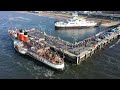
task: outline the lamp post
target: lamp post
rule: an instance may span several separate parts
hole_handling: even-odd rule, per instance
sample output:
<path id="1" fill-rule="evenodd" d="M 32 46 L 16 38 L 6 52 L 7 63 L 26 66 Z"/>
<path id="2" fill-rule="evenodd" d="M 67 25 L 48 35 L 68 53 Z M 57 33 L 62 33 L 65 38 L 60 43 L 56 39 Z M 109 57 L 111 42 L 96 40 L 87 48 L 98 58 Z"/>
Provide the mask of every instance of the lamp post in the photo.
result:
<path id="1" fill-rule="evenodd" d="M 76 42 L 77 38 L 73 37 L 71 38 L 73 38 L 73 42 L 75 45 L 76 48 Z M 73 48 L 73 47 L 72 46 L 72 48 Z M 74 51 L 74 50 L 73 49 L 73 51 Z"/>
<path id="2" fill-rule="evenodd" d="M 73 38 L 73 42 L 76 46 L 76 42 L 77 38 L 73 37 L 71 38 Z"/>
<path id="3" fill-rule="evenodd" d="M 42 30 L 40 24 L 38 25 L 40 29 L 41 30 Z"/>
<path id="4" fill-rule="evenodd" d="M 51 36 L 51 30 L 49 30 L 50 34 L 50 38 Z"/>
<path id="5" fill-rule="evenodd" d="M 73 42 L 72 47 L 73 48 L 74 41 L 74 37 L 71 38 L 73 38 Z"/>

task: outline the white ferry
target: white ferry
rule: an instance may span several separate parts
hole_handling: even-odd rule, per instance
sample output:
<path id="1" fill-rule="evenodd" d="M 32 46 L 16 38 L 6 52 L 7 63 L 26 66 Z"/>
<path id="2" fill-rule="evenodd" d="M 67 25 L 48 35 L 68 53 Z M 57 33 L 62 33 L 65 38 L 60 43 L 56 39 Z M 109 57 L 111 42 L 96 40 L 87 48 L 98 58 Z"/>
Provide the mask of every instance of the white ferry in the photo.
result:
<path id="1" fill-rule="evenodd" d="M 84 18 L 78 18 L 78 16 L 74 16 L 74 17 L 64 21 L 56 21 L 55 24 L 55 29 L 73 29 L 77 28 L 75 29 L 87 28 L 100 26 L 101 22 L 98 23 L 94 21 L 88 21 Z"/>

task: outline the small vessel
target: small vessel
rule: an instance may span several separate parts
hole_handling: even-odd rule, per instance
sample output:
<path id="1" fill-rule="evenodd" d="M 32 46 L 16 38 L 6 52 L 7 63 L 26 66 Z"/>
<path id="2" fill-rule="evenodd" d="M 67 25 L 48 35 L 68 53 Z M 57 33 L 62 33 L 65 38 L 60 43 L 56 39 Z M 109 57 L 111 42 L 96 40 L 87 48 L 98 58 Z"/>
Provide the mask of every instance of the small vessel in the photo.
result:
<path id="1" fill-rule="evenodd" d="M 56 21 L 55 24 L 55 29 L 80 29 L 85 28 L 96 27 L 101 25 L 101 22 L 98 23 L 93 21 L 88 21 L 84 18 L 78 18 L 78 16 L 74 16 L 73 18 L 68 19 L 64 21 Z"/>
<path id="2" fill-rule="evenodd" d="M 64 59 L 61 57 L 60 56 L 57 52 L 53 51 L 49 46 L 45 45 L 44 40 L 42 40 L 38 42 L 39 41 L 35 39 L 37 38 L 31 38 L 29 37 L 29 33 L 35 31 L 33 30 L 24 30 L 20 29 L 22 30 L 8 30 L 8 32 L 10 36 L 13 41 L 15 50 L 24 55 L 28 55 L 33 58 L 34 58 L 39 61 L 55 69 L 60 70 L 64 70 Z"/>
<path id="3" fill-rule="evenodd" d="M 20 53 L 25 55 L 27 53 L 28 49 L 24 47 L 24 46 L 23 42 L 17 41 L 19 40 L 14 40 L 14 47 L 19 53 L 20 51 Z"/>

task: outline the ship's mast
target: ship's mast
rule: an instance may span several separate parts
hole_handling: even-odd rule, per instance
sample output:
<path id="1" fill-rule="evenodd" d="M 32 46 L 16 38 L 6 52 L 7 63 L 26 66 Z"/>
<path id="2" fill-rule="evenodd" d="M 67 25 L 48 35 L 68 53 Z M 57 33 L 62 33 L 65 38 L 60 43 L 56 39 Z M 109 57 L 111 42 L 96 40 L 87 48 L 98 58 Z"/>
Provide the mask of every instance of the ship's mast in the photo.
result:
<path id="1" fill-rule="evenodd" d="M 11 31 L 12 27 L 12 22 L 10 20 L 10 26 L 8 27 L 8 31 L 10 29 Z"/>

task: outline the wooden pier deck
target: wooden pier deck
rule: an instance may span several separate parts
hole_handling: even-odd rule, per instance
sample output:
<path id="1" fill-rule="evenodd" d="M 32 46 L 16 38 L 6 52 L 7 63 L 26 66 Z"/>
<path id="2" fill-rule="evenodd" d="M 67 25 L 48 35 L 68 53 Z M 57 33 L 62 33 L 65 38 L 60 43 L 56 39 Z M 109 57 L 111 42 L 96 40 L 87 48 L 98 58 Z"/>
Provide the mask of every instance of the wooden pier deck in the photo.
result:
<path id="1" fill-rule="evenodd" d="M 73 44 L 55 37 L 47 35 L 45 33 L 38 31 L 38 30 L 29 34 L 30 36 L 35 38 L 39 40 L 38 41 L 43 38 L 44 38 L 44 42 L 45 42 L 47 46 L 49 46 L 53 49 L 57 51 L 58 53 L 62 55 L 64 54 L 65 56 L 65 60 L 69 60 L 71 62 L 79 65 L 82 61 L 87 59 L 87 58 L 91 56 L 95 53 L 96 53 L 96 50 L 99 49 L 100 49 L 109 43 L 120 35 L 120 27 L 119 30 L 116 31 L 111 33 L 111 35 L 107 36 L 108 37 L 100 40 L 102 41 L 98 42 L 93 39 L 95 39 L 99 37 L 101 35 L 108 31 L 109 30 L 105 30 L 101 32 L 94 36 L 88 38 L 82 41 L 77 43 L 78 44 Z"/>

